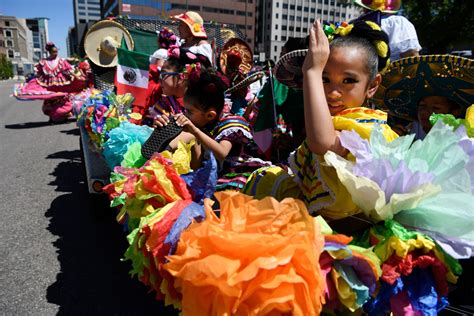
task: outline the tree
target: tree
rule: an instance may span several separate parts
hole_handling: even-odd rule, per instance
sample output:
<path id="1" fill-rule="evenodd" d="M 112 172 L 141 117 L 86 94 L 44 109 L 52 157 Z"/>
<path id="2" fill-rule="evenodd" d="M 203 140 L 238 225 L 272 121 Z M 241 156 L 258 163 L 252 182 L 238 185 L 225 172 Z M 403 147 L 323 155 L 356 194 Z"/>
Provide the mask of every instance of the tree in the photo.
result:
<path id="1" fill-rule="evenodd" d="M 0 54 L 0 79 L 8 79 L 12 77 L 13 77 L 13 64 L 7 59 L 5 54 Z"/>
<path id="2" fill-rule="evenodd" d="M 403 14 L 415 25 L 421 46 L 430 54 L 450 52 L 456 46 L 467 46 L 470 50 L 474 41 L 474 11 L 474 0 L 468 0 L 404 0 L 403 3 Z"/>

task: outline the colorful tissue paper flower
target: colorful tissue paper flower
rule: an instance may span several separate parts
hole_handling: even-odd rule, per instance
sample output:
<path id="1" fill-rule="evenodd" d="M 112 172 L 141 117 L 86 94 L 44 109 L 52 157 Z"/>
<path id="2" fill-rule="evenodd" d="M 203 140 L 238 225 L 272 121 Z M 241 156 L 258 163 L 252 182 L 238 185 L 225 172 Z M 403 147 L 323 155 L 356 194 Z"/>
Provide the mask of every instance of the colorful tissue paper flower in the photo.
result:
<path id="1" fill-rule="evenodd" d="M 444 244 L 452 243 L 454 247 L 445 248 L 453 255 L 460 258 L 474 249 L 474 235 L 471 228 L 474 223 L 474 197 L 473 193 L 474 145 L 466 135 L 463 127 L 456 131 L 439 121 L 430 131 L 424 140 L 413 141 L 413 136 L 400 137 L 388 144 L 378 126 L 373 129 L 369 143 L 354 132 L 341 131 L 341 144 L 357 158 L 355 163 L 342 158 L 329 151 L 325 156 L 325 161 L 336 169 L 338 178 L 349 192 L 355 204 L 368 216 L 376 220 L 386 220 L 394 218 L 410 228 L 423 230 L 429 234 L 430 231 L 436 232 L 436 237 Z M 462 253 L 456 254 L 456 244 Z"/>
<path id="2" fill-rule="evenodd" d="M 212 200 L 205 200 L 206 219 L 199 223 L 192 223 L 181 235 L 175 255 L 168 257 L 169 262 L 163 266 L 174 278 L 174 287 L 182 296 L 182 315 L 236 314 L 234 315 L 280 314 L 291 313 L 295 315 L 318 315 L 321 311 L 325 284 L 319 268 L 318 261 L 323 245 L 318 223 L 313 221 L 302 202 L 292 199 L 285 199 L 281 203 L 270 197 L 262 200 L 255 200 L 248 196 L 233 192 L 220 192 L 215 195 L 220 204 L 220 218 L 212 209 Z"/>

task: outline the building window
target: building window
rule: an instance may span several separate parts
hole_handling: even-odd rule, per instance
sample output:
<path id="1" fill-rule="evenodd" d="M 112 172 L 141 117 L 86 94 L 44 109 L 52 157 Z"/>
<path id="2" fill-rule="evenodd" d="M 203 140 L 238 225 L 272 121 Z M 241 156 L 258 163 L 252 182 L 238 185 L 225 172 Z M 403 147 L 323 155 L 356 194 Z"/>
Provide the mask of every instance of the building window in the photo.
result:
<path id="1" fill-rule="evenodd" d="M 296 27 L 296 32 L 301 32 L 301 27 Z"/>
<path id="2" fill-rule="evenodd" d="M 87 9 L 84 7 L 86 6 L 78 6 L 78 9 L 83 10 Z"/>
<path id="3" fill-rule="evenodd" d="M 304 12 L 309 12 L 309 8 L 308 7 L 304 7 Z"/>
<path id="4" fill-rule="evenodd" d="M 247 16 L 250 17 L 254 16 L 253 15 L 253 13 L 251 12 L 247 12 Z"/>
<path id="5" fill-rule="evenodd" d="M 9 58 L 13 58 L 14 56 L 14 52 L 11 50 L 8 51 L 8 56 Z"/>
<path id="6" fill-rule="evenodd" d="M 293 26 L 289 26 L 289 31 L 294 31 L 294 27 Z"/>
<path id="7" fill-rule="evenodd" d="M 308 22 L 308 18 L 303 18 L 303 22 L 307 22 L 306 23 Z"/>
<path id="8" fill-rule="evenodd" d="M 10 21 L 5 21 L 5 26 L 10 26 Z"/>
<path id="9" fill-rule="evenodd" d="M 282 25 L 282 30 L 285 31 L 287 30 L 287 25 Z"/>
<path id="10" fill-rule="evenodd" d="M 86 23 L 88 22 L 84 19 L 80 19 L 79 22 L 80 23 Z"/>
<path id="11" fill-rule="evenodd" d="M 290 5 L 290 10 L 295 10 L 295 5 Z"/>
<path id="12" fill-rule="evenodd" d="M 311 13 L 315 13 L 315 8 L 311 8 L 310 11 Z"/>
<path id="13" fill-rule="evenodd" d="M 297 6 L 297 10 L 300 11 L 302 10 L 302 6 Z"/>
<path id="14" fill-rule="evenodd" d="M 279 8 L 279 2 L 276 2 L 276 8 Z"/>
<path id="15" fill-rule="evenodd" d="M 243 16 L 245 15 L 245 12 L 243 11 L 236 11 L 236 15 Z"/>
<path id="16" fill-rule="evenodd" d="M 248 38 L 246 39 L 247 43 L 251 44 L 252 42 L 251 38 Z"/>
<path id="17" fill-rule="evenodd" d="M 308 33 L 308 29 L 307 28 L 303 28 L 303 33 L 306 33 L 304 34 Z"/>
<path id="18" fill-rule="evenodd" d="M 276 30 L 278 30 L 278 24 L 276 24 L 275 27 Z"/>
<path id="19" fill-rule="evenodd" d="M 85 0 L 78 0 L 78 3 L 84 4 L 85 2 Z"/>
<path id="20" fill-rule="evenodd" d="M 5 33 L 5 37 L 12 37 L 12 32 L 10 30 L 6 30 Z"/>
<path id="21" fill-rule="evenodd" d="M 293 21 L 294 20 L 294 16 L 292 15 L 290 15 L 290 20 Z"/>
<path id="22" fill-rule="evenodd" d="M 326 15 L 328 14 L 328 10 L 323 10 L 323 14 Z"/>
<path id="23" fill-rule="evenodd" d="M 287 37 L 286 36 L 282 36 L 281 40 L 284 41 L 288 40 L 287 39 Z"/>
<path id="24" fill-rule="evenodd" d="M 282 15 L 282 19 L 285 20 L 289 19 L 288 18 L 288 16 L 286 15 Z"/>
<path id="25" fill-rule="evenodd" d="M 247 25 L 247 30 L 252 30 L 252 25 Z"/>
<path id="26" fill-rule="evenodd" d="M 296 20 L 300 22 L 302 20 L 301 16 L 297 16 L 296 19 Z"/>
<path id="27" fill-rule="evenodd" d="M 283 3 L 283 9 L 288 9 L 288 4 L 287 3 Z"/>
<path id="28" fill-rule="evenodd" d="M 277 46 L 274 46 L 274 52 L 277 52 Z"/>
<path id="29" fill-rule="evenodd" d="M 322 10 L 321 12 L 321 9 L 318 9 L 317 12 L 319 14 L 321 14 Z"/>
<path id="30" fill-rule="evenodd" d="M 13 41 L 9 40 L 7 40 L 6 43 L 6 47 L 13 47 Z"/>
<path id="31" fill-rule="evenodd" d="M 279 40 L 278 39 L 278 35 L 275 35 L 275 41 Z"/>
<path id="32" fill-rule="evenodd" d="M 276 14 L 276 18 L 278 19 L 279 18 L 279 14 L 277 12 Z"/>

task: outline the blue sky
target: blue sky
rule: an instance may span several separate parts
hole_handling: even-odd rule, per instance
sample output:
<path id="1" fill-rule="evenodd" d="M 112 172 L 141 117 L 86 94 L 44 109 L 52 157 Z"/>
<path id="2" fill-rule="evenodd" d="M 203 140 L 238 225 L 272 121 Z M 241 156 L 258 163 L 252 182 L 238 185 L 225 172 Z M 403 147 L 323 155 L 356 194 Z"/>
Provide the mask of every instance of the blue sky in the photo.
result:
<path id="1" fill-rule="evenodd" d="M 0 14 L 4 15 L 15 16 L 21 18 L 48 17 L 50 41 L 53 41 L 60 50 L 60 55 L 65 58 L 67 54 L 66 40 L 69 27 L 74 26 L 73 9 L 73 0 L 0 0 Z"/>

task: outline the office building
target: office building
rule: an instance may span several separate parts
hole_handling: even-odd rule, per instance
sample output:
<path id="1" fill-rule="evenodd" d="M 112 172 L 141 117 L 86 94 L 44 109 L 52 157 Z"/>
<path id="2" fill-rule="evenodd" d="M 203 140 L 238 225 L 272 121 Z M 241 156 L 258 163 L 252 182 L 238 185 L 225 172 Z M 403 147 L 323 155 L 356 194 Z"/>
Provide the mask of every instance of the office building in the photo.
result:
<path id="1" fill-rule="evenodd" d="M 74 26 L 68 29 L 68 33 L 67 42 L 68 56 L 75 55 L 84 56 L 84 51 L 82 41 L 83 37 L 87 31 L 90 25 L 101 19 L 101 0 L 73 0 L 74 20 Z"/>
<path id="2" fill-rule="evenodd" d="M 235 24 L 245 35 L 248 43 L 253 50 L 255 43 L 255 20 L 256 0 L 210 0 L 206 1 L 196 0 L 173 0 L 169 1 L 145 0 L 103 0 L 102 9 L 102 17 L 126 15 L 132 18 L 139 19 L 154 18 L 158 17 L 167 18 L 171 15 L 176 15 L 188 11 L 194 11 L 199 13 L 206 22 L 213 21 L 224 24 Z"/>
<path id="3" fill-rule="evenodd" d="M 36 64 L 40 59 L 47 57 L 47 53 L 45 48 L 48 41 L 49 41 L 48 18 L 39 17 L 37 18 L 30 18 L 26 19 L 26 23 L 29 29 L 31 30 L 33 38 L 33 59 Z"/>
<path id="4" fill-rule="evenodd" d="M 256 36 L 256 42 L 255 53 L 261 55 L 263 59 L 268 59 L 277 60 L 281 52 L 282 47 L 289 37 L 304 37 L 308 35 L 310 26 L 316 18 L 320 18 L 331 23 L 348 21 L 360 15 L 360 8 L 356 6 L 352 5 L 350 1 L 322 0 L 260 0 L 257 7 Z"/>
<path id="5" fill-rule="evenodd" d="M 4 53 L 6 55 L 7 59 L 11 61 L 13 65 L 14 75 L 24 75 L 33 72 L 33 33 L 28 29 L 27 24 L 25 19 L 17 18 L 13 16 L 6 16 L 0 15 L 0 53 Z"/>

